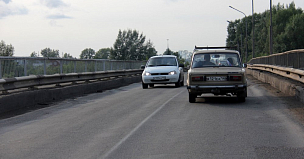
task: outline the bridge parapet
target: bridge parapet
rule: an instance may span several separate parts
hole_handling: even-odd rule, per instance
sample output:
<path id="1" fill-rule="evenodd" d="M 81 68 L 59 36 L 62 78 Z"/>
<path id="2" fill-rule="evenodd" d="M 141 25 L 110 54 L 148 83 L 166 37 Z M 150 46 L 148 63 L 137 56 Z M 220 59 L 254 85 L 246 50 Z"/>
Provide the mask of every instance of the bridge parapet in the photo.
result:
<path id="1" fill-rule="evenodd" d="M 51 58 L 35 57 L 37 58 L 29 57 L 0 57 L 0 79 L 28 76 L 31 75 L 45 75 L 64 74 L 75 73 L 94 72 L 116 70 L 141 69 L 140 66 L 145 64 L 145 61 L 122 61 L 118 60 L 96 59 L 71 59 L 55 58 Z"/>
<path id="2" fill-rule="evenodd" d="M 261 64 L 272 65 L 276 66 L 292 68 L 297 69 L 304 69 L 304 49 L 300 49 L 296 50 L 293 50 L 282 53 L 274 54 L 272 55 L 259 57 L 251 59 L 248 63 L 249 64 Z"/>

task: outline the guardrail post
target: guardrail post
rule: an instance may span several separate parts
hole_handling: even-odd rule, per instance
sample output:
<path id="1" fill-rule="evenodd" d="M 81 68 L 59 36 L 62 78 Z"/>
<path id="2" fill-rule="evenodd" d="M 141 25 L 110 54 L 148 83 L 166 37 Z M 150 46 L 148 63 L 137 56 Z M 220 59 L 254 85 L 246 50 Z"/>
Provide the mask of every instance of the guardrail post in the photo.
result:
<path id="1" fill-rule="evenodd" d="M 44 75 L 46 75 L 46 59 L 44 59 Z"/>
<path id="2" fill-rule="evenodd" d="M 111 62 L 110 61 L 111 65 L 110 70 L 113 70 L 113 63 Z"/>
<path id="3" fill-rule="evenodd" d="M 63 64 L 62 60 L 58 61 L 60 62 L 60 74 L 64 73 L 63 72 Z"/>
<path id="4" fill-rule="evenodd" d="M 76 61 L 74 61 L 74 73 L 76 73 Z"/>
<path id="5" fill-rule="evenodd" d="M 286 60 L 287 60 L 285 68 L 286 67 L 290 66 L 289 65 L 289 53 L 287 53 L 287 57 Z"/>
<path id="6" fill-rule="evenodd" d="M 24 59 L 24 76 L 27 76 L 27 61 L 28 60 Z"/>
<path id="7" fill-rule="evenodd" d="M 97 72 L 97 61 L 95 61 L 95 72 Z"/>
<path id="8" fill-rule="evenodd" d="M 85 72 L 87 72 L 87 61 L 85 61 Z"/>
<path id="9" fill-rule="evenodd" d="M 105 61 L 103 61 L 103 71 L 105 71 Z"/>
<path id="10" fill-rule="evenodd" d="M 0 62 L 0 79 L 2 79 L 2 68 L 1 59 Z"/>
<path id="11" fill-rule="evenodd" d="M 300 69 L 300 56 L 298 51 L 297 53 L 298 65 L 297 69 Z"/>

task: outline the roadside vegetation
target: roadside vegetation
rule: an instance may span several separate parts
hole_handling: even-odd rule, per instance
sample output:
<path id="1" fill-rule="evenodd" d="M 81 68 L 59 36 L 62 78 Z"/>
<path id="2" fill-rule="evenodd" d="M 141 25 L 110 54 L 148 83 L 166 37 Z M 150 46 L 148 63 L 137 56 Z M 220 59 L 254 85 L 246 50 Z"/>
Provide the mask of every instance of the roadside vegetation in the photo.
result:
<path id="1" fill-rule="evenodd" d="M 285 6 L 280 4 L 274 5 L 272 8 L 273 44 L 273 53 L 280 53 L 291 50 L 304 48 L 304 14 L 302 8 L 296 8 L 295 3 L 293 2 Z M 252 41 L 253 37 L 252 24 L 252 16 L 247 16 L 246 18 L 238 19 L 229 22 L 227 29 L 228 35 L 226 41 L 226 46 L 238 46 L 244 61 L 245 61 L 246 43 L 246 20 L 248 24 L 247 34 L 248 46 L 248 61 L 252 56 Z M 265 12 L 261 13 L 255 13 L 254 16 L 254 57 L 264 56 L 269 54 L 269 50 L 270 40 L 269 36 L 270 34 L 270 10 L 266 10 Z"/>

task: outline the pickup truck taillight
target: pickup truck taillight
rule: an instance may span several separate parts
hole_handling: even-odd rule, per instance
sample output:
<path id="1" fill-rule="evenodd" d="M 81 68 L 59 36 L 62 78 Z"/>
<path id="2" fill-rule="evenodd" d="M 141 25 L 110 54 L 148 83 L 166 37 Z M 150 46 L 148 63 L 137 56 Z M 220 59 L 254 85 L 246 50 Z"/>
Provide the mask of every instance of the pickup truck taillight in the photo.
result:
<path id="1" fill-rule="evenodd" d="M 194 76 L 190 79 L 192 79 L 192 81 L 204 81 L 204 76 Z"/>
<path id="2" fill-rule="evenodd" d="M 242 76 L 229 76 L 229 80 L 232 81 L 241 81 L 242 80 Z"/>

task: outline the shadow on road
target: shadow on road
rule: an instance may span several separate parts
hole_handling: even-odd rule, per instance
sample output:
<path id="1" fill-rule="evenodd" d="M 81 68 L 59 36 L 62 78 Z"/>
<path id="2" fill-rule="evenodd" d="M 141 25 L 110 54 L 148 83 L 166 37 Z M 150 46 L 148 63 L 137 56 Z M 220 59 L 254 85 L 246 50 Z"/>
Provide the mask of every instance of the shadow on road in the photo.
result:
<path id="1" fill-rule="evenodd" d="M 237 103 L 242 103 L 244 102 L 240 102 L 237 97 L 231 97 L 217 96 L 209 97 L 211 96 L 206 97 L 204 96 L 200 96 L 202 97 L 197 97 L 196 99 L 196 103 L 207 103 L 222 104 Z"/>

